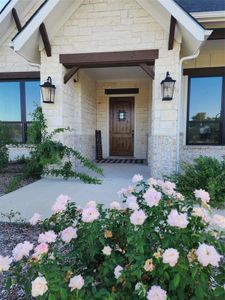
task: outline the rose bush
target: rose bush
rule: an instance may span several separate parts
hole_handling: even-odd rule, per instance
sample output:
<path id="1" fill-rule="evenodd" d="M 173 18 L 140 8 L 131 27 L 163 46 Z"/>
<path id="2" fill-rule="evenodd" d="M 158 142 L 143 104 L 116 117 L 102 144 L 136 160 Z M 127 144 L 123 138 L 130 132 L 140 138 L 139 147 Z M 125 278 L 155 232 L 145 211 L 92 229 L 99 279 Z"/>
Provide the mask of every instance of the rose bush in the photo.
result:
<path id="1" fill-rule="evenodd" d="M 225 299 L 225 265 L 223 256 L 225 252 L 224 240 L 225 218 L 219 215 L 212 215 L 210 207 L 210 200 L 207 193 L 202 190 L 194 190 L 195 200 L 185 199 L 180 193 L 176 192 L 175 185 L 171 182 L 152 179 L 145 182 L 142 176 L 136 174 L 132 180 L 133 185 L 120 191 L 119 195 L 123 198 L 123 205 L 113 201 L 108 210 L 92 201 L 88 202 L 83 208 L 79 207 L 65 195 L 60 195 L 53 207 L 53 215 L 41 223 L 43 230 L 38 239 L 38 245 L 33 245 L 27 241 L 16 246 L 11 257 L 0 257 L 0 271 L 9 271 L 7 286 L 8 290 L 15 283 L 21 285 L 25 292 L 28 299 L 32 296 L 37 299 L 60 300 L 68 299 L 85 300 L 89 299 L 122 300 L 144 299 L 155 300 Z M 40 221 L 40 215 L 36 214 L 30 220 L 33 225 Z"/>

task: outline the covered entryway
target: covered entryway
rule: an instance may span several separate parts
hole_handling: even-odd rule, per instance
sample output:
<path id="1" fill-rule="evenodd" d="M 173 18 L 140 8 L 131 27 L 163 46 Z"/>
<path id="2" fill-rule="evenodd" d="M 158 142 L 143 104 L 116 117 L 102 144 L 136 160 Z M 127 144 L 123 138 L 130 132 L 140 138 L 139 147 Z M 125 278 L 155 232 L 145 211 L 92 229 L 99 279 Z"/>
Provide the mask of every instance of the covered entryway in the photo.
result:
<path id="1" fill-rule="evenodd" d="M 152 86 L 152 82 L 154 78 L 154 69 L 155 61 L 158 57 L 158 49 L 153 49 L 149 50 L 141 50 L 114 52 L 61 54 L 59 59 L 67 70 L 64 76 L 64 83 L 71 87 L 72 83 L 71 78 L 78 72 L 75 81 L 74 87 L 80 88 L 81 94 L 77 106 L 76 112 L 80 112 L 81 122 L 82 148 L 82 153 L 86 153 L 89 158 L 95 158 L 99 160 L 99 154 L 97 144 L 93 139 L 93 133 L 97 130 L 101 132 L 101 141 L 102 149 L 100 147 L 101 159 L 116 158 L 124 158 L 147 161 L 148 159 L 148 148 L 149 126 L 151 112 Z M 79 128 L 79 123 L 75 126 Z"/>
<path id="2" fill-rule="evenodd" d="M 110 144 L 110 156 L 133 156 L 134 150 L 134 97 L 110 97 L 109 101 L 110 105 L 109 122 Z"/>

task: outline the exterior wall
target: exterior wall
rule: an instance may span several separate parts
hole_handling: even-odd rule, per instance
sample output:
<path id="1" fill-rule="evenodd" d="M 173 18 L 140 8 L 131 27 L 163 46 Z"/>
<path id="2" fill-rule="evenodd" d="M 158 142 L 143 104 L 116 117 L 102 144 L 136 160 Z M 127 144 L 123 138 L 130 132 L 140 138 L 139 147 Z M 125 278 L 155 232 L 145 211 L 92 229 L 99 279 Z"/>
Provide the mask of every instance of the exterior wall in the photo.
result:
<path id="1" fill-rule="evenodd" d="M 188 76 L 183 76 L 183 80 L 182 85 L 183 86 L 182 93 L 182 109 L 183 107 L 182 114 L 181 122 L 180 143 L 180 160 L 185 162 L 192 163 L 193 159 L 201 155 L 206 156 L 210 156 L 215 157 L 219 159 L 225 155 L 225 146 L 211 146 L 195 145 L 191 146 L 191 145 L 186 146 L 186 135 L 187 113 L 188 89 Z M 225 66 L 225 59 L 224 50 L 216 49 L 211 50 L 207 50 L 203 48 L 203 49 L 199 56 L 195 59 L 188 62 L 184 64 L 183 68 L 193 68 L 214 67 Z"/>
<path id="2" fill-rule="evenodd" d="M 159 176 L 165 173 L 169 173 L 175 169 L 176 137 L 177 103 L 177 95 L 175 94 L 174 100 L 168 103 L 162 102 L 160 91 L 160 82 L 165 77 L 166 71 L 170 71 L 172 77 L 178 80 L 178 66 L 180 50 L 180 44 L 175 42 L 174 50 L 168 51 L 168 35 L 154 19 L 142 8 L 138 4 L 135 0 L 117 0 L 113 1 L 105 0 L 85 0 L 80 7 L 63 26 L 58 32 L 51 42 L 52 48 L 52 57 L 42 60 L 43 68 L 46 68 L 45 79 L 47 74 L 52 76 L 53 80 L 58 86 L 56 105 L 59 109 L 55 113 L 57 117 L 53 118 L 53 111 L 48 113 L 49 124 L 52 126 L 57 118 L 63 126 L 65 120 L 60 117 L 60 111 L 64 106 L 64 95 L 68 96 L 73 90 L 79 95 L 78 87 L 71 89 L 72 80 L 65 85 L 62 85 L 65 69 L 58 64 L 58 57 L 60 53 L 68 53 L 116 51 L 154 49 L 159 49 L 159 58 L 156 62 L 155 69 L 155 79 L 153 83 L 153 97 L 151 109 L 151 117 L 152 123 L 149 127 L 149 149 L 148 158 L 151 169 L 152 176 Z M 69 103 L 73 102 L 72 97 L 69 95 Z"/>
<path id="3" fill-rule="evenodd" d="M 43 103 L 42 108 L 48 123 L 48 130 L 50 132 L 56 128 L 61 127 L 65 128 L 69 127 L 73 130 L 57 136 L 55 137 L 69 146 L 73 147 L 82 152 L 82 154 L 93 160 L 95 156 L 95 139 L 96 117 L 96 95 L 95 97 L 96 90 L 95 81 L 86 75 L 84 71 L 79 71 L 78 78 L 79 76 L 78 82 L 75 82 L 71 79 L 67 84 L 63 84 L 63 76 L 66 71 L 63 66 L 58 63 L 57 55 L 53 55 L 48 58 L 43 50 L 41 56 L 41 80 L 44 81 L 50 75 L 56 87 L 55 104 L 49 104 Z"/>
<path id="4" fill-rule="evenodd" d="M 139 88 L 139 94 L 133 95 L 126 95 L 135 97 L 134 124 L 134 155 L 136 158 L 140 158 L 147 159 L 148 128 L 149 120 L 149 109 L 151 98 L 151 80 L 145 81 L 125 81 L 111 82 L 97 81 L 97 129 L 102 131 L 102 135 L 103 157 L 108 157 L 109 155 L 109 95 L 105 95 L 105 89 L 116 88 Z M 125 95 L 113 95 L 113 97 L 120 96 L 127 96 Z"/>

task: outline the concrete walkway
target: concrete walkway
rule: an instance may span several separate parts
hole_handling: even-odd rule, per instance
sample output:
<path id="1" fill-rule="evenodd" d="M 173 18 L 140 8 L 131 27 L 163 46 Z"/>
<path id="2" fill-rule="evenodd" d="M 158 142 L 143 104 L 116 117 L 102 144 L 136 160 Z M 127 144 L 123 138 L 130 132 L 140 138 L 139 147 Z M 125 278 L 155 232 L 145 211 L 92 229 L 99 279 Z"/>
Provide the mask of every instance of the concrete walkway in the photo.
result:
<path id="1" fill-rule="evenodd" d="M 40 213 L 43 218 L 48 217 L 51 213 L 51 207 L 58 195 L 63 194 L 70 196 L 75 202 L 82 206 L 85 203 L 90 200 L 94 200 L 99 203 L 103 203 L 107 206 L 113 201 L 120 201 L 117 195 L 117 191 L 124 187 L 131 185 L 131 179 L 134 174 L 142 174 L 147 179 L 150 173 L 149 167 L 145 165 L 125 164 L 100 164 L 99 166 L 104 169 L 103 183 L 101 185 L 85 184 L 77 180 L 69 180 L 67 181 L 59 179 L 42 179 L 36 182 L 4 196 L 0 197 L 0 212 L 6 213 L 12 210 L 20 212 L 22 218 L 28 219 L 36 212 Z"/>

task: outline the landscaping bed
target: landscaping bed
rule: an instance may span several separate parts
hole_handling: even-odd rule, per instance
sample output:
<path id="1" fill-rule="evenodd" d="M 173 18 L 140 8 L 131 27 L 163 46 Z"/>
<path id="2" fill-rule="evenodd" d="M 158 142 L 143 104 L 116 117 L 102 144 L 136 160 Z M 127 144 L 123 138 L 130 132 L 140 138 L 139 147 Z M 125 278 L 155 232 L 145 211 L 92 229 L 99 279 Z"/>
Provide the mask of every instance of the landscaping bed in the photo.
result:
<path id="1" fill-rule="evenodd" d="M 18 162 L 11 162 L 4 170 L 0 172 L 0 196 L 6 193 L 10 192 L 19 188 L 27 185 L 36 181 L 36 179 L 30 177 L 28 178 L 21 178 L 23 177 L 24 163 Z"/>
<path id="2" fill-rule="evenodd" d="M 41 229 L 37 226 L 31 226 L 28 224 L 5 223 L 1 222 L 0 225 L 0 254 L 4 256 L 11 256 L 13 248 L 19 243 L 25 241 L 23 240 L 28 240 L 32 242 L 36 242 Z M 22 290 L 16 286 L 9 292 L 8 292 L 3 288 L 3 284 L 4 280 L 7 276 L 7 273 L 0 273 L 0 299 L 3 300 L 16 300 L 14 299 L 20 300 L 25 299 L 24 294 Z"/>

